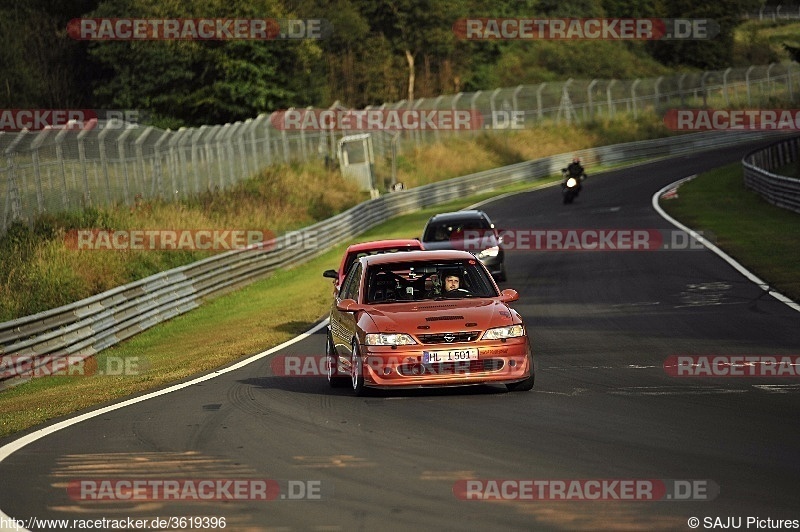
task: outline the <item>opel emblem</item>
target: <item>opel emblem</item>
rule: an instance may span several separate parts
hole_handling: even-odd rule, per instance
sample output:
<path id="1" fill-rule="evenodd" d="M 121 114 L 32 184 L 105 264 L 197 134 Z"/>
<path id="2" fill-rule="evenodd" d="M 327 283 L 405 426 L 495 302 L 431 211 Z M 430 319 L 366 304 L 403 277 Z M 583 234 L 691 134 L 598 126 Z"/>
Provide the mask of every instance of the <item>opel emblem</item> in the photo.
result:
<path id="1" fill-rule="evenodd" d="M 443 336 L 444 340 L 449 343 L 453 342 L 456 338 L 456 337 L 454 334 L 448 333 Z"/>

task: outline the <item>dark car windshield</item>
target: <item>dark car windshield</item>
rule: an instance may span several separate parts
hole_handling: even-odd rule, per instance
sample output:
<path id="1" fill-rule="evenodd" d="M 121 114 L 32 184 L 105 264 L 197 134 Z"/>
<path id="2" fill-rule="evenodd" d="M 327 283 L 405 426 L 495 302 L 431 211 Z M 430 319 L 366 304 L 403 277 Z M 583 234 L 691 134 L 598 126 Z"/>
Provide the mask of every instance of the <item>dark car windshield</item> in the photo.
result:
<path id="1" fill-rule="evenodd" d="M 470 218 L 466 219 L 460 219 L 430 222 L 426 228 L 423 237 L 423 242 L 442 242 L 454 240 L 464 239 L 465 235 L 469 238 L 475 238 L 480 236 L 487 231 L 491 231 L 491 227 L 488 221 L 482 218 Z"/>
<path id="2" fill-rule="evenodd" d="M 499 295 L 484 269 L 476 259 L 454 261 L 423 261 L 376 265 L 368 268 L 367 275 L 366 303 L 377 303 L 434 299 L 455 299 L 485 297 L 495 297 Z"/>

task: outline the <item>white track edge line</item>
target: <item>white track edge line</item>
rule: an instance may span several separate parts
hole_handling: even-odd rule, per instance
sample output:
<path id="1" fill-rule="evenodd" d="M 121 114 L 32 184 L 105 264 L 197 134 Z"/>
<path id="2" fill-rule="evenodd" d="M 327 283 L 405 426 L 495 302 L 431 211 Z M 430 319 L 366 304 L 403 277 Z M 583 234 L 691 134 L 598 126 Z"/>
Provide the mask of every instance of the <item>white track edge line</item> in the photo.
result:
<path id="1" fill-rule="evenodd" d="M 651 201 L 653 207 L 661 217 L 676 227 L 684 231 L 708 249 L 717 255 L 749 280 L 764 290 L 773 297 L 796 311 L 800 312 L 800 305 L 791 299 L 776 291 L 770 288 L 770 285 L 751 272 L 730 256 L 700 234 L 668 215 L 659 205 L 659 199 L 662 194 L 672 188 L 676 188 L 685 182 L 694 179 L 697 174 L 678 180 L 662 188 L 652 196 Z"/>
<path id="2" fill-rule="evenodd" d="M 35 431 L 0 447 L 0 462 L 27 445 L 58 431 L 81 422 L 121 408 L 176 391 L 238 369 L 309 337 L 327 325 L 329 320 L 325 319 L 307 331 L 278 345 L 260 353 L 251 356 L 230 366 L 216 370 L 183 383 L 176 384 L 163 389 L 130 399 L 125 400 L 62 421 Z M 0 509 L 0 522 L 11 523 L 11 518 Z M 2 526 L 0 530 L 13 530 L 22 531 L 26 529 L 19 527 L 14 528 Z"/>

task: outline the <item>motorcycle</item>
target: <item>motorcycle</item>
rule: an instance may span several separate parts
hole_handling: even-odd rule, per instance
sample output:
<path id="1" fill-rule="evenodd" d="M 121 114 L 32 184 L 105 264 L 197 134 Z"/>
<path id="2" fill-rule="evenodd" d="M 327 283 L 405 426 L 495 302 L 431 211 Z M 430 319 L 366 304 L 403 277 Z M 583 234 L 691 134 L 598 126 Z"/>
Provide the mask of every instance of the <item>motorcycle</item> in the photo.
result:
<path id="1" fill-rule="evenodd" d="M 581 183 L 585 176 L 585 174 L 581 176 L 573 176 L 569 174 L 566 168 L 561 170 L 563 179 L 562 184 L 562 195 L 564 204 L 570 204 L 578 195 L 582 187 Z"/>

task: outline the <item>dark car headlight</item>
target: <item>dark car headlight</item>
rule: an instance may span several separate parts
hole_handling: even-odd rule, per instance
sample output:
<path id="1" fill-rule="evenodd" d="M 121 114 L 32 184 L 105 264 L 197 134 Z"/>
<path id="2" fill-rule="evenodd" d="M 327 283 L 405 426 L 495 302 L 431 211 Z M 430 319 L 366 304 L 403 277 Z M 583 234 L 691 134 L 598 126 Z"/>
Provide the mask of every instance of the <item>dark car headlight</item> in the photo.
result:
<path id="1" fill-rule="evenodd" d="M 498 256 L 500 250 L 500 246 L 493 246 L 483 250 L 477 254 L 477 259 L 482 259 L 494 257 Z"/>

